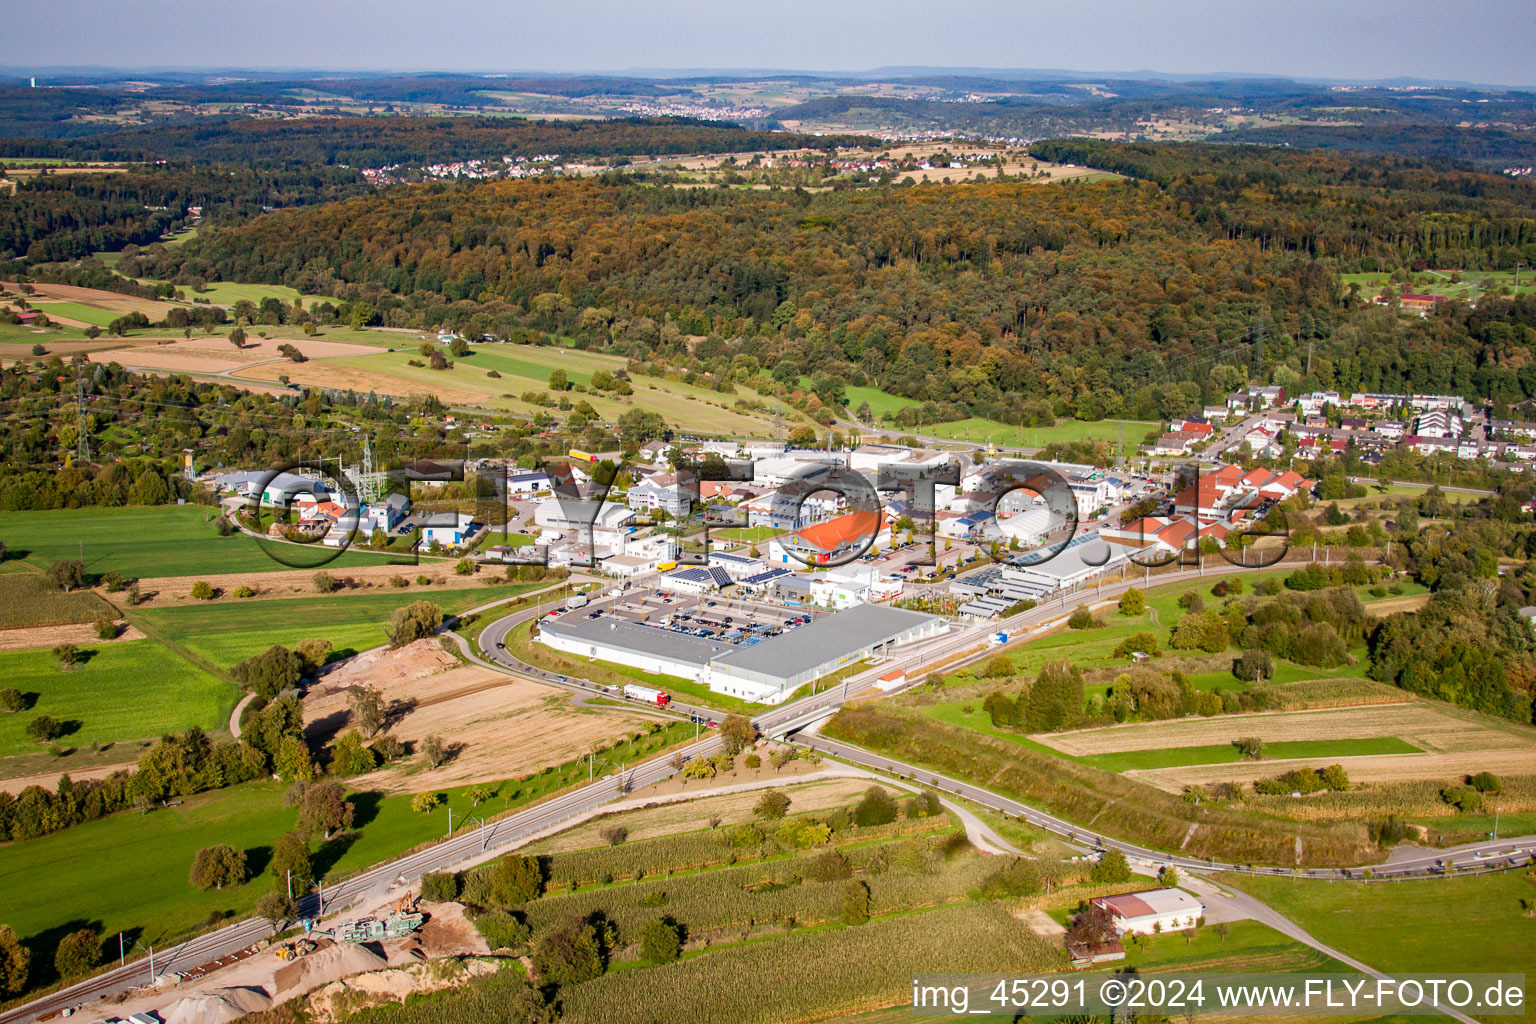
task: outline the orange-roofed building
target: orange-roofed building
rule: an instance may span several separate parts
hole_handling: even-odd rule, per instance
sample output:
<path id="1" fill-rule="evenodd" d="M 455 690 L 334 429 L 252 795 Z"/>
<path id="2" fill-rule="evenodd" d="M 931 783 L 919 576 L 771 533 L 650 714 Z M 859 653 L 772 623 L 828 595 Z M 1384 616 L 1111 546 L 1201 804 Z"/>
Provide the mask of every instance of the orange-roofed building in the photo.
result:
<path id="1" fill-rule="evenodd" d="M 824 564 L 835 556 L 860 549 L 871 536 L 877 534 L 883 526 L 881 512 L 877 509 L 859 509 L 773 539 L 770 543 L 769 560 L 788 564 L 794 561 L 808 561 L 814 564 Z"/>

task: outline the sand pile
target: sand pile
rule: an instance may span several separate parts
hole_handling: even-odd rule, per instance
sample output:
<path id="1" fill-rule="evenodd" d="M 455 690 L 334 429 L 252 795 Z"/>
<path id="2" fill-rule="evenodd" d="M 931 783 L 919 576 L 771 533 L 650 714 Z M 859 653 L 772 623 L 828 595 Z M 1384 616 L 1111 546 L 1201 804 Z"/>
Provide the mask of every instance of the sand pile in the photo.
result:
<path id="1" fill-rule="evenodd" d="M 203 995 L 185 997 L 172 1004 L 163 1011 L 164 1024 L 226 1024 L 247 1014 L 264 1011 L 274 1004 L 265 991 L 255 988 L 237 987 L 222 989 Z"/>

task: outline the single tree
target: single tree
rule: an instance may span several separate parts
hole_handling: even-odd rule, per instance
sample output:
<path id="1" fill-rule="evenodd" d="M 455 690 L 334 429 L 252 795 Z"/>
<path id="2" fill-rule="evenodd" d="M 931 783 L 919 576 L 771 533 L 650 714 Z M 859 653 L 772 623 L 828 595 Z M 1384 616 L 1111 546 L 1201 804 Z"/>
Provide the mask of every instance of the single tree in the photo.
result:
<path id="1" fill-rule="evenodd" d="M 80 977 L 90 973 L 100 962 L 102 949 L 101 937 L 95 930 L 85 928 L 67 934 L 60 940 L 55 953 L 55 967 L 61 977 L 68 979 Z"/>
<path id="2" fill-rule="evenodd" d="M 61 560 L 51 564 L 48 574 L 54 583 L 65 592 L 70 592 L 85 585 L 86 580 L 84 565 L 80 560 Z"/>
<path id="3" fill-rule="evenodd" d="M 60 669 L 69 669 L 79 664 L 83 659 L 84 653 L 80 647 L 71 643 L 65 643 L 54 646 L 51 651 Z"/>
<path id="4" fill-rule="evenodd" d="M 1123 852 L 1117 849 L 1110 849 L 1103 854 L 1090 871 L 1090 879 L 1097 884 L 1125 882 L 1130 879 L 1131 874 L 1127 858 Z"/>
<path id="5" fill-rule="evenodd" d="M 758 818 L 765 820 L 776 820 L 784 817 L 791 803 L 790 798 L 779 790 L 769 790 L 762 795 L 754 806 L 754 812 Z"/>
<path id="6" fill-rule="evenodd" d="M 299 829 L 312 834 L 319 831 L 323 842 L 330 840 L 335 833 L 350 826 L 354 816 L 354 806 L 346 800 L 343 787 L 335 783 L 325 783 L 310 786 L 305 792 L 300 808 L 298 823 Z"/>
<path id="7" fill-rule="evenodd" d="M 256 916 L 269 922 L 273 934 L 282 931 L 284 925 L 297 917 L 298 911 L 296 900 L 287 896 L 285 891 L 274 891 L 265 894 L 258 899 L 254 908 Z"/>
<path id="8" fill-rule="evenodd" d="M 13 928 L 8 925 L 0 925 L 0 992 L 12 995 L 19 993 L 25 989 L 27 984 L 31 957 L 28 949 L 20 943 Z"/>
<path id="9" fill-rule="evenodd" d="M 756 740 L 756 728 L 749 719 L 742 715 L 732 714 L 725 717 L 721 722 L 718 730 L 726 753 L 733 756 L 743 749 L 750 746 Z"/>
<path id="10" fill-rule="evenodd" d="M 26 727 L 26 734 L 38 742 L 47 742 L 58 738 L 63 732 L 63 724 L 50 715 L 42 714 L 31 720 Z"/>
<path id="11" fill-rule="evenodd" d="M 302 831 L 290 831 L 280 836 L 275 846 L 270 870 L 280 891 L 286 893 L 290 889 L 297 896 L 307 892 L 314 883 L 312 858 L 309 835 Z"/>
<path id="12" fill-rule="evenodd" d="M 380 732 L 385 722 L 385 702 L 381 691 L 376 687 L 365 685 L 352 687 L 348 697 L 348 703 L 353 722 L 366 738 L 372 738 Z"/>
<path id="13" fill-rule="evenodd" d="M 247 877 L 247 860 L 244 853 L 228 845 L 218 845 L 200 849 L 194 857 L 189 874 L 189 881 L 195 887 L 202 890 L 215 889 L 221 890 L 225 885 L 241 884 Z"/>
<path id="14" fill-rule="evenodd" d="M 430 768 L 435 769 L 441 766 L 447 760 L 449 751 L 447 745 L 441 737 L 436 735 L 430 735 L 423 740 L 422 746 L 424 755 Z"/>
<path id="15" fill-rule="evenodd" d="M 200 600 L 211 600 L 214 596 L 214 592 L 212 587 L 207 581 L 199 580 L 194 583 L 191 589 L 190 593 L 193 598 Z"/>

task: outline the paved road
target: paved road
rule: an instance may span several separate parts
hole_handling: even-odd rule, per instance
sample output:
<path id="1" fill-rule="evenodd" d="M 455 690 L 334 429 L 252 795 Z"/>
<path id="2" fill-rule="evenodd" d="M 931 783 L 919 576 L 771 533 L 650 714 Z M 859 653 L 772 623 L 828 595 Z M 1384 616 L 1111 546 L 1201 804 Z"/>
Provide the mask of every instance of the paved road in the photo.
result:
<path id="1" fill-rule="evenodd" d="M 621 780 L 609 775 L 584 786 L 358 875 L 325 890 L 323 907 L 316 893 L 303 897 L 299 915 L 309 917 L 341 909 L 359 896 L 394 882 L 410 883 L 426 872 L 443 870 L 546 829 L 614 800 Z M 1174 856 L 1095 835 L 1075 825 L 973 785 L 819 736 L 805 735 L 800 742 L 875 771 L 891 771 L 1014 816 L 1073 841 L 1118 848 L 1141 859 L 1196 870 L 1222 870 L 1289 875 L 1287 868 L 1254 868 Z M 769 710 L 753 719 L 764 735 L 789 735 L 828 717 L 851 695 L 864 691 L 891 665 L 887 662 L 827 690 Z M 150 966 L 141 959 L 1 1014 L 0 1024 L 20 1024 L 103 995 L 146 983 Z M 248 919 L 155 953 L 156 974 L 183 970 L 242 949 L 271 933 L 266 921 Z M 496 646 L 514 626 L 540 613 L 538 607 L 520 611 L 488 625 L 480 637 L 482 652 L 506 672 L 582 692 L 594 692 L 595 684 L 527 666 Z M 1491 864 L 1475 854 L 1511 850 L 1522 857 L 1536 851 L 1536 835 L 1402 859 L 1377 869 L 1377 877 L 1424 874 L 1439 858 L 1458 865 Z M 983 639 L 992 627 L 981 626 L 947 633 L 924 645 L 921 654 L 896 660 L 931 662 L 963 654 L 956 664 L 992 653 Z M 626 769 L 621 782 L 626 790 L 661 781 L 673 773 L 671 754 Z M 1063 614 L 1054 604 L 1010 618 L 1010 628 L 1036 627 Z M 720 748 L 719 736 L 706 733 L 682 750 L 685 757 L 710 756 Z M 1107 599 L 1146 581 L 1133 577 L 1092 592 Z M 674 701 L 673 710 L 719 719 L 719 711 Z M 1200 570 L 1185 570 L 1156 577 L 1159 585 L 1200 577 Z M 1301 871 L 1305 877 L 1346 877 L 1346 873 L 1332 868 Z M 911 671 L 910 687 L 921 683 L 919 672 Z M 1224 564 L 1217 572 L 1242 571 Z"/>

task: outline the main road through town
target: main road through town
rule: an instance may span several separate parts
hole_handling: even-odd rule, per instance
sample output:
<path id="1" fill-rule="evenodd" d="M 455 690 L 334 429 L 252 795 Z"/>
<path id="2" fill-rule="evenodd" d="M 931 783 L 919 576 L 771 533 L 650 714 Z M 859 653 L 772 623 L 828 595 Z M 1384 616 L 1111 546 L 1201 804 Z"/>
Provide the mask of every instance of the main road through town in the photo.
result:
<path id="1" fill-rule="evenodd" d="M 299 900 L 300 917 L 314 917 L 341 909 L 368 892 L 415 882 L 423 873 L 446 870 L 500 848 L 508 847 L 613 801 L 622 787 L 626 792 L 663 780 L 675 772 L 673 753 L 623 769 L 622 778 L 610 775 L 346 879 Z M 1194 870 L 1292 874 L 1290 869 L 1221 863 L 1167 854 L 1106 837 L 973 784 L 820 736 L 798 735 L 796 740 L 817 751 L 875 770 L 898 774 L 1012 816 L 1085 846 L 1120 849 L 1136 860 Z M 146 984 L 152 976 L 172 974 L 242 950 L 272 933 L 266 920 L 250 918 L 154 953 L 153 970 L 143 957 L 0 1014 L 0 1024 L 30 1022 L 98 997 Z M 944 662 L 948 668 L 994 652 L 987 644 L 988 627 L 971 627 L 940 635 L 825 690 L 765 711 L 752 719 L 763 735 L 788 736 L 826 718 L 850 696 L 863 692 L 893 666 L 908 669 L 909 686 L 921 684 L 923 666 Z M 1432 873 L 1441 870 L 1441 862 L 1467 867 L 1506 864 L 1536 852 L 1536 836 L 1522 836 L 1399 859 L 1372 868 L 1376 878 Z M 465 654 L 511 675 L 589 693 L 602 691 L 599 685 L 525 664 L 500 646 L 511 629 L 541 614 L 534 607 L 491 622 L 479 635 L 481 651 Z M 1075 601 L 1108 599 L 1131 587 L 1185 582 L 1205 574 L 1190 568 L 1146 579 L 1132 578 L 1073 594 Z M 1064 605 L 1052 602 L 1009 619 L 1009 632 L 1019 643 L 1064 614 Z M 711 756 L 722 743 L 714 732 L 702 732 L 699 739 L 681 749 L 683 758 Z M 713 721 L 721 717 L 717 710 L 675 701 L 669 707 L 674 712 Z M 1313 869 L 1300 872 L 1308 878 L 1360 877 L 1360 869 Z M 1223 564 L 1214 573 L 1245 570 Z M 600 607 L 614 598 L 601 598 L 588 607 Z"/>

